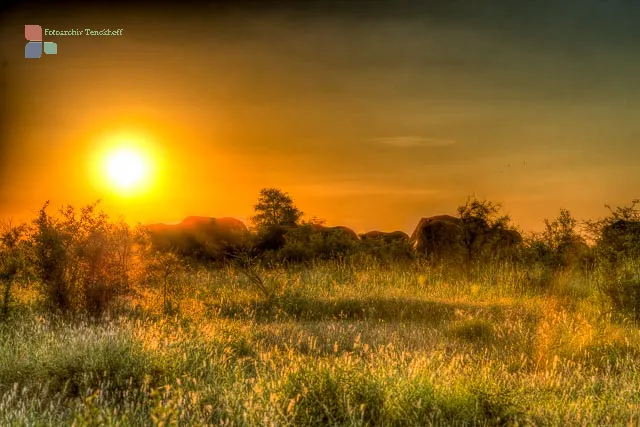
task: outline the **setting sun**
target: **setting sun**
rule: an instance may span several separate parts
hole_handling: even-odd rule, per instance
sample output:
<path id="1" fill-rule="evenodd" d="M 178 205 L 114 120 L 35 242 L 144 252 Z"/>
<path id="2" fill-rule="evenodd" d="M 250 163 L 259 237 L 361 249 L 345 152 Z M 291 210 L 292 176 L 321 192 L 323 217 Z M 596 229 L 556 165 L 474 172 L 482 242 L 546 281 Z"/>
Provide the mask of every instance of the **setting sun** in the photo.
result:
<path id="1" fill-rule="evenodd" d="M 146 201 L 151 195 L 159 178 L 159 160 L 157 147 L 151 143 L 154 137 L 131 131 L 114 132 L 109 132 L 95 137 L 96 144 L 92 152 L 91 172 L 93 176 L 95 188 L 105 197 L 119 198 L 144 197 Z"/>
<path id="2" fill-rule="evenodd" d="M 147 162 L 140 153 L 132 149 L 120 149 L 111 153 L 108 157 L 106 163 L 106 172 L 110 183 L 119 189 L 124 190 L 129 190 L 138 186 L 143 182 L 147 174 L 148 170 Z"/>

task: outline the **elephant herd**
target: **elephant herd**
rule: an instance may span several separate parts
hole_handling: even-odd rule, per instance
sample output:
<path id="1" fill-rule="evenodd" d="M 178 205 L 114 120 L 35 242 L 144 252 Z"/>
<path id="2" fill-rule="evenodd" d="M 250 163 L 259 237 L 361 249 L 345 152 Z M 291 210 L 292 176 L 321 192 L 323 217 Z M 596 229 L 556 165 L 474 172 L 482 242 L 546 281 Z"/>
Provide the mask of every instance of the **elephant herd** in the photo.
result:
<path id="1" fill-rule="evenodd" d="M 180 255 L 208 259 L 223 259 L 238 249 L 249 248 L 259 252 L 277 251 L 285 247 L 289 237 L 305 242 L 317 241 L 349 247 L 360 242 L 364 245 L 404 245 L 414 254 L 435 258 L 465 261 L 480 256 L 500 257 L 510 253 L 522 244 L 523 239 L 519 232 L 509 228 L 491 227 L 481 219 L 472 217 L 472 224 L 460 218 L 448 215 L 439 215 L 420 219 L 411 236 L 401 231 L 386 232 L 380 231 L 371 231 L 358 235 L 350 228 L 343 226 L 330 227 L 314 224 L 291 227 L 277 226 L 257 235 L 250 233 L 246 225 L 238 219 L 230 218 L 189 217 L 176 225 L 156 224 L 147 226 L 152 246 L 162 251 L 172 251 Z M 620 220 L 609 225 L 602 231 L 601 242 L 620 251 L 630 246 L 640 247 L 640 222 Z M 564 243 L 571 247 L 561 249 L 569 257 L 586 252 L 590 249 L 582 239 Z"/>
<path id="2" fill-rule="evenodd" d="M 370 231 L 359 235 L 349 228 L 344 226 L 329 227 L 315 224 L 292 227 L 276 226 L 258 236 L 252 235 L 244 223 L 234 218 L 189 217 L 180 223 L 175 225 L 155 224 L 147 226 L 152 246 L 163 251 L 171 250 L 181 255 L 217 259 L 224 257 L 235 249 L 250 246 L 259 251 L 279 250 L 286 244 L 287 236 L 304 231 L 306 236 L 313 236 L 317 239 L 340 239 L 344 242 L 368 242 L 384 244 L 408 244 L 415 253 L 432 257 L 455 257 L 464 255 L 479 248 L 487 249 L 495 253 L 507 251 L 521 243 L 523 239 L 517 231 L 508 229 L 491 230 L 469 235 L 460 218 L 446 215 L 421 218 L 411 236 L 401 231 L 386 232 L 380 231 Z"/>

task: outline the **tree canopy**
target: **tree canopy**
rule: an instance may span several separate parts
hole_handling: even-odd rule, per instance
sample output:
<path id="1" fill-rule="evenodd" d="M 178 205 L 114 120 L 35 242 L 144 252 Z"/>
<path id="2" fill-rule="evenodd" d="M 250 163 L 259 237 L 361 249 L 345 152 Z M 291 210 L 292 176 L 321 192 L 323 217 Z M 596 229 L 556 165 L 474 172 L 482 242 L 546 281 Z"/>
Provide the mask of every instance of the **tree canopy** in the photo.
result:
<path id="1" fill-rule="evenodd" d="M 255 215 L 251 218 L 254 228 L 258 231 L 265 231 L 276 226 L 294 226 L 298 224 L 303 214 L 295 205 L 291 197 L 285 192 L 276 188 L 264 188 L 260 190 L 258 201 L 254 207 Z"/>

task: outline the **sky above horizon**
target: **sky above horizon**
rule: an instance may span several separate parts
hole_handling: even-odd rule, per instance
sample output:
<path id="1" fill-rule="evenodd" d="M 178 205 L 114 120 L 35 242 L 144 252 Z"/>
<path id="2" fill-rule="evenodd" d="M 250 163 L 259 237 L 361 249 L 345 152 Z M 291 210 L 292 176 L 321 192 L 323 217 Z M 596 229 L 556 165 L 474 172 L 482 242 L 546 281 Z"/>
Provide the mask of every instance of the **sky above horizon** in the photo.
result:
<path id="1" fill-rule="evenodd" d="M 179 8 L 84 5 L 75 2 L 57 10 L 37 3 L 16 4 L 3 13 L 0 29 L 0 90 L 5 94 L 0 119 L 0 218 L 31 219 L 43 203 L 85 205 L 101 197 L 104 210 L 134 222 L 177 222 L 190 215 L 247 219 L 262 187 L 278 187 L 289 193 L 303 212 L 362 231 L 374 229 L 411 231 L 421 217 L 450 213 L 470 195 L 503 203 L 505 211 L 525 230 L 538 229 L 565 207 L 580 219 L 605 215 L 604 204 L 623 205 L 640 196 L 640 84 L 640 3 L 632 1 L 403 1 L 371 3 L 365 9 L 356 2 L 238 2 L 186 3 Z M 128 198 L 105 190 L 96 174 L 94 159 L 102 140 L 117 134 L 137 135 L 152 155 L 158 172 L 149 192 Z M 123 28 L 123 36 L 44 36 L 58 44 L 58 55 L 24 60 L 24 24 L 39 24 L 53 30 Z"/>

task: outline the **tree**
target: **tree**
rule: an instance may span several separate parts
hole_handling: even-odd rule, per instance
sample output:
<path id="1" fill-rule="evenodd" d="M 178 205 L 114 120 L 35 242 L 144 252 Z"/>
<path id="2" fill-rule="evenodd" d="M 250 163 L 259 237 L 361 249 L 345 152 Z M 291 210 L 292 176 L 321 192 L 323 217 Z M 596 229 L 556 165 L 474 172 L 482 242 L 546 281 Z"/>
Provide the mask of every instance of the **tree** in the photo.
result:
<path id="1" fill-rule="evenodd" d="M 462 223 L 462 243 L 466 252 L 467 261 L 469 262 L 473 259 L 485 248 L 496 243 L 500 236 L 500 232 L 509 229 L 510 219 L 509 215 L 501 215 L 500 211 L 502 207 L 502 204 L 492 202 L 487 200 L 479 200 L 474 197 L 469 197 L 464 205 L 459 206 L 457 210 Z"/>
<path id="2" fill-rule="evenodd" d="M 260 191 L 260 195 L 257 203 L 254 207 L 255 214 L 251 219 L 255 229 L 259 232 L 263 232 L 277 226 L 297 226 L 303 214 L 295 205 L 291 197 L 285 192 L 276 188 L 264 188 Z"/>
<path id="3" fill-rule="evenodd" d="M 545 225 L 545 229 L 542 233 L 542 238 L 551 249 L 556 249 L 564 243 L 573 239 L 576 234 L 576 230 L 577 221 L 574 219 L 569 211 L 565 209 L 561 209 L 558 217 L 552 221 L 545 219 L 544 221 Z"/>

